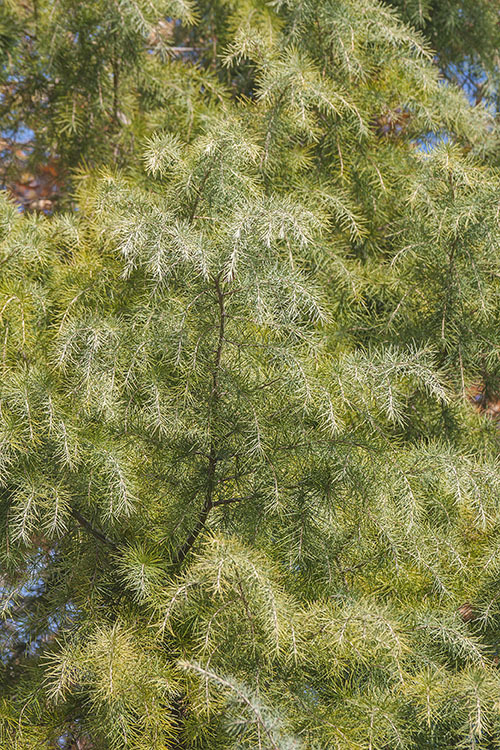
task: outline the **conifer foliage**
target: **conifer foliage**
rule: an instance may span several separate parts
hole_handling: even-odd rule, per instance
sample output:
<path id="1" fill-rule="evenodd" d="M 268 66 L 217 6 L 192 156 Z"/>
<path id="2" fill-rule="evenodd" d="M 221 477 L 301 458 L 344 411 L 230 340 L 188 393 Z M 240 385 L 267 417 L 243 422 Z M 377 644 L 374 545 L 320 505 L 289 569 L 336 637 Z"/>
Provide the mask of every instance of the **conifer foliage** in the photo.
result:
<path id="1" fill-rule="evenodd" d="M 191 4 L 135 0 L 24 3 L 11 1 L 2 10 L 3 99 L 18 102 L 7 115 L 33 130 L 28 154 L 34 168 L 50 156 L 65 166 L 68 192 L 47 211 L 21 211 L 4 192 L 0 209 L 0 748 L 235 750 L 353 750 L 495 748 L 500 746 L 500 588 L 498 428 L 490 406 L 499 390 L 500 179 L 494 167 L 495 117 L 479 102 L 471 108 L 463 91 L 443 80 L 428 42 L 393 9 L 372 0 L 256 0 Z"/>

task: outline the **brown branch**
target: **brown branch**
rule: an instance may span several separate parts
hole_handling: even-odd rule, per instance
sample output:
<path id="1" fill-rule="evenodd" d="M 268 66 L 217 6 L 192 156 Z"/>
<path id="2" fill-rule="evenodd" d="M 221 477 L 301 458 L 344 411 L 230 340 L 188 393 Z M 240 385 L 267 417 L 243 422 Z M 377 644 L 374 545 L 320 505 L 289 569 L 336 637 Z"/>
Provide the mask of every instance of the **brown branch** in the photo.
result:
<path id="1" fill-rule="evenodd" d="M 216 444 L 212 436 L 208 461 L 207 485 L 204 502 L 197 521 L 193 529 L 184 543 L 174 555 L 172 561 L 175 566 L 182 564 L 204 527 L 209 514 L 214 505 L 213 496 L 216 480 L 216 469 L 219 458 Z M 220 397 L 220 385 L 219 381 L 226 320 L 226 315 L 224 295 L 220 285 L 220 273 L 215 279 L 215 286 L 219 312 L 219 333 L 212 374 L 212 387 L 210 395 L 210 420 L 217 409 Z"/>
<path id="2" fill-rule="evenodd" d="M 232 497 L 234 498 L 221 499 L 216 501 L 212 503 L 212 508 L 218 507 L 219 506 L 226 505 L 243 501 L 244 499 L 248 499 L 249 498 L 239 497 Z"/>
<path id="3" fill-rule="evenodd" d="M 94 527 L 90 522 L 75 509 L 70 510 L 71 515 L 75 518 L 78 523 L 97 539 L 108 546 L 114 549 L 118 549 L 116 543 L 99 530 Z"/>
<path id="4" fill-rule="evenodd" d="M 116 52 L 116 46 L 115 46 L 112 63 L 112 82 L 113 90 L 112 113 L 112 118 L 114 123 L 118 125 L 118 100 L 119 96 L 120 76 L 120 63 L 117 57 Z"/>
<path id="5" fill-rule="evenodd" d="M 206 170 L 199 187 L 195 199 L 189 218 L 190 221 L 193 221 L 199 204 L 204 187 L 209 176 L 212 171 L 214 164 L 213 166 L 213 162 Z M 216 288 L 219 283 L 219 277 L 217 277 L 216 282 Z"/>

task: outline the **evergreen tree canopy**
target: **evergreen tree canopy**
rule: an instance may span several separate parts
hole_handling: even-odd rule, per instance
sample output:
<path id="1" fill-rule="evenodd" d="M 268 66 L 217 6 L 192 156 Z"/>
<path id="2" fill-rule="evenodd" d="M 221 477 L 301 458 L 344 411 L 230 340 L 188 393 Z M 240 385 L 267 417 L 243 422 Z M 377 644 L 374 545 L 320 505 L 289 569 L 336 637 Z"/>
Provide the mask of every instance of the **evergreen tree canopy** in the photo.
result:
<path id="1" fill-rule="evenodd" d="M 449 25 L 431 8 L 389 7 L 373 0 L 224 0 L 189 5 L 148 0 L 72 2 L 5 3 L 1 11 L 5 183 L 16 197 L 45 168 L 56 172 L 49 205 L 22 198 L 24 213 L 4 190 L 0 210 L 0 748 L 192 750 L 288 750 L 489 749 L 500 747 L 500 528 L 497 399 L 500 377 L 500 177 L 495 166 L 495 111 L 443 78 L 439 69 L 460 62 L 467 36 L 452 49 Z M 477 28 L 473 52 L 485 71 L 496 32 L 496 11 L 490 10 L 484 49 Z M 453 3 L 457 17 L 471 23 L 468 5 Z M 19 135 L 28 129 L 27 143 L 19 156 Z M 31 173 L 19 178 L 19 162 Z"/>
<path id="2" fill-rule="evenodd" d="M 405 21 L 424 31 L 432 46 L 436 51 L 438 64 L 446 78 L 464 87 L 474 104 L 484 100 L 498 108 L 499 73 L 498 68 L 498 52 L 500 44 L 499 4 L 488 0 L 441 0 L 437 3 L 430 0 L 391 0 L 390 4 L 397 8 Z"/>

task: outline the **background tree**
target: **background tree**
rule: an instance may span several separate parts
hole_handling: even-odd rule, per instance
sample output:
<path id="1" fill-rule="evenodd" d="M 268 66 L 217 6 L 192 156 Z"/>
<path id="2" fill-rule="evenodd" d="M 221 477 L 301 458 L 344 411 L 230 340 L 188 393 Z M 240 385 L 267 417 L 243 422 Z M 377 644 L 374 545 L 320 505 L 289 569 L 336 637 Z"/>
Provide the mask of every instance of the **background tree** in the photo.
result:
<path id="1" fill-rule="evenodd" d="M 463 87 L 467 92 L 473 104 L 479 103 L 485 99 L 497 109 L 498 83 L 498 55 L 500 26 L 499 21 L 500 7 L 497 2 L 467 2 L 452 0 L 437 3 L 406 0 L 398 0 L 390 3 L 398 9 L 404 19 L 418 29 L 422 29 L 437 53 L 438 63 L 446 79 Z"/>
<path id="2" fill-rule="evenodd" d="M 188 7 L 115 3 L 82 3 L 75 9 L 53 3 L 5 8 L 5 83 L 15 54 L 20 73 L 9 95 L 18 103 L 34 83 L 21 31 L 35 22 L 40 91 L 60 75 L 56 104 L 11 107 L 12 124 L 30 128 L 33 166 L 50 152 L 67 169 L 87 163 L 71 181 L 77 191 L 58 203 L 78 210 L 22 213 L 6 198 L 1 208 L 0 333 L 2 656 L 0 671 L 0 747 L 131 748 L 495 748 L 499 744 L 498 673 L 498 434 L 495 422 L 478 411 L 493 401 L 498 379 L 498 175 L 491 165 L 494 118 L 480 103 L 471 108 L 464 93 L 443 81 L 424 40 L 386 6 L 364 0 L 213 4 Z M 56 108 L 71 100 L 76 81 L 67 61 L 81 55 L 82 130 L 58 130 Z M 116 113 L 113 104 L 115 59 L 121 60 Z M 61 46 L 60 68 L 52 67 L 50 44 Z M 96 69 L 104 82 L 103 109 L 95 91 Z M 71 22 L 73 37 L 48 33 Z M 87 51 L 95 38 L 103 50 L 95 58 Z"/>

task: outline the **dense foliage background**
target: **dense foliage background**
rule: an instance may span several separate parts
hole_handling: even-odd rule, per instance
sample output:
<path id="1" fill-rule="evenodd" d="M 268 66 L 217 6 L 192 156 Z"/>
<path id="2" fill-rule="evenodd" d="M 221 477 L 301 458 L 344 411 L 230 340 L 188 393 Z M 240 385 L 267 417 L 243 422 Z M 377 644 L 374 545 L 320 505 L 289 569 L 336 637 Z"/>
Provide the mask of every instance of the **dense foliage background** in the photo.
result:
<path id="1" fill-rule="evenodd" d="M 500 747 L 500 479 L 498 422 L 500 382 L 500 187 L 497 113 L 500 2 L 329 0 L 224 0 L 192 2 L 151 0 L 5 0 L 0 7 L 0 111 L 2 191 L 0 230 L 0 748 L 192 750 L 251 748 L 287 750 L 489 749 Z"/>

